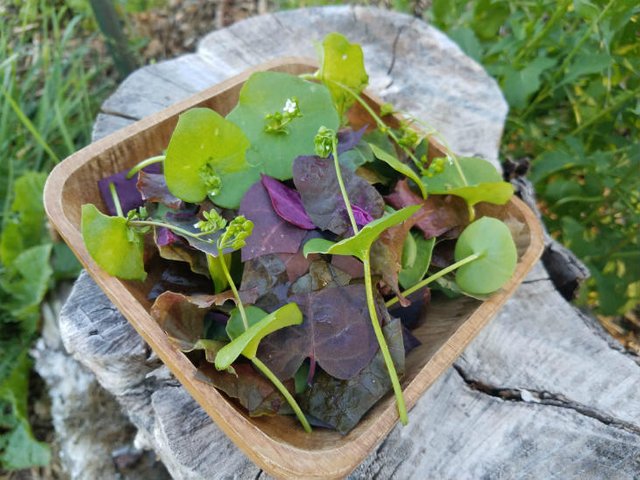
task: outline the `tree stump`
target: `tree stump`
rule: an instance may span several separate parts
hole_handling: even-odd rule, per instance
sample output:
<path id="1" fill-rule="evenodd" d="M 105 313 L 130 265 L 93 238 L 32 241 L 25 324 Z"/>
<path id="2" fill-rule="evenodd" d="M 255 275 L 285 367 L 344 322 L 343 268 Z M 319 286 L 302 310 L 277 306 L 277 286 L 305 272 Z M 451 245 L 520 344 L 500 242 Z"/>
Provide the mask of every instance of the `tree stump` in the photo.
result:
<path id="1" fill-rule="evenodd" d="M 592 320 L 567 303 L 555 288 L 542 264 L 538 264 L 505 307 L 413 408 L 408 427 L 397 426 L 383 443 L 352 473 L 351 478 L 612 478 L 636 478 L 640 469 L 640 370 L 638 358 L 625 351 Z M 93 131 L 95 140 L 265 60 L 285 55 L 314 56 L 313 42 L 336 30 L 363 45 L 372 91 L 399 108 L 425 120 L 443 134 L 452 149 L 461 154 L 478 155 L 496 162 L 507 106 L 496 83 L 441 32 L 410 16 L 369 8 L 342 6 L 289 11 L 252 18 L 204 37 L 196 53 L 146 67 L 134 72 L 104 104 Z M 234 446 L 170 374 L 89 277 L 84 273 L 77 281 L 60 317 L 61 336 L 69 353 L 95 374 L 100 384 L 116 398 L 138 431 L 137 444 L 155 451 L 175 479 L 262 478 L 267 477 Z"/>

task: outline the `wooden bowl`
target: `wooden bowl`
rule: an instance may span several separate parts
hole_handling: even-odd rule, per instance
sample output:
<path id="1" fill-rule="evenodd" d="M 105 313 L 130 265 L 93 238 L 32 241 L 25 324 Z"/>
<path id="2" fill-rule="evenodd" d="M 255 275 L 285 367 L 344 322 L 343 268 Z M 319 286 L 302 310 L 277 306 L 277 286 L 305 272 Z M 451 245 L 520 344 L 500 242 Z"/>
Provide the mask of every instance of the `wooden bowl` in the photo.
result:
<path id="1" fill-rule="evenodd" d="M 398 418 L 393 395 L 389 394 L 375 406 L 347 436 L 320 428 L 307 435 L 292 417 L 270 417 L 250 418 L 242 408 L 212 387 L 195 379 L 196 369 L 186 356 L 175 348 L 149 313 L 151 303 L 146 296 L 160 275 L 152 260 L 147 266 L 149 276 L 145 282 L 122 281 L 107 274 L 96 265 L 85 248 L 80 231 L 81 205 L 92 202 L 105 211 L 97 186 L 98 179 L 131 167 L 140 161 L 165 149 L 181 112 L 196 106 L 210 107 L 224 116 L 234 107 L 244 81 L 255 71 L 270 70 L 298 74 L 315 71 L 315 64 L 306 59 L 285 58 L 266 63 L 208 89 L 117 132 L 73 154 L 54 169 L 45 185 L 44 200 L 48 218 L 100 287 L 190 393 L 228 436 L 256 463 L 271 475 L 284 478 L 341 478 L 351 472 L 393 428 Z M 519 221 L 523 228 L 516 237 L 519 259 L 514 276 L 505 287 L 484 302 L 469 298 L 451 300 L 437 299 L 432 302 L 426 322 L 413 333 L 423 344 L 408 355 L 405 374 L 402 381 L 407 407 L 411 408 L 430 385 L 444 372 L 512 294 L 543 251 L 542 231 L 537 219 L 523 202 L 514 197 L 506 206 L 478 205 L 478 214 Z M 364 112 L 355 109 L 351 116 L 354 123 L 373 123 Z M 367 100 L 376 109 L 381 104 L 374 96 L 366 95 Z M 440 149 L 434 143 L 429 154 L 441 155 Z"/>

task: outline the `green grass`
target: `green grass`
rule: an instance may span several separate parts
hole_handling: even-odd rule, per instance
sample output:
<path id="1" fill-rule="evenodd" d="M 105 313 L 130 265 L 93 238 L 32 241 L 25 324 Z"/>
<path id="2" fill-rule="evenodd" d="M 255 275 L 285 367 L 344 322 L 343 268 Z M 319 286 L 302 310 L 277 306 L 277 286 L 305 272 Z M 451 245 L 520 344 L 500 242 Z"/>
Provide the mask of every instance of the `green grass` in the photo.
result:
<path id="1" fill-rule="evenodd" d="M 92 21 L 84 11 L 76 12 L 65 2 L 15 0 L 0 4 L 0 108 L 0 469 L 19 469 L 49 463 L 49 448 L 33 437 L 27 418 L 28 376 L 30 361 L 26 352 L 37 333 L 40 319 L 39 306 L 47 293 L 60 279 L 73 277 L 78 272 L 78 264 L 64 245 L 53 243 L 46 229 L 41 197 L 46 174 L 59 161 L 90 141 L 91 125 L 101 101 L 114 85 L 106 74 L 109 62 L 97 57 L 92 47 Z"/>

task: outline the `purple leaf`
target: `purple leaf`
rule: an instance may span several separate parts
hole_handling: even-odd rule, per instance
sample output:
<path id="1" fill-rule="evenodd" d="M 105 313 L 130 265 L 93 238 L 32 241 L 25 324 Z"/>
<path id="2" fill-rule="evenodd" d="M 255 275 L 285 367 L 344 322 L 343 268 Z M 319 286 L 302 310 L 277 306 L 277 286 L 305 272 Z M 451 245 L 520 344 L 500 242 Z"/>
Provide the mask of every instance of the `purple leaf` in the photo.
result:
<path id="1" fill-rule="evenodd" d="M 171 230 L 167 228 L 161 227 L 156 230 L 156 243 L 158 247 L 162 247 L 170 245 L 180 240 L 180 237 L 174 234 Z"/>
<path id="2" fill-rule="evenodd" d="M 344 235 L 349 233 L 351 228 L 343 198 L 341 194 L 333 162 L 316 156 L 300 156 L 294 161 L 293 170 L 293 178 L 297 189 L 300 193 L 304 207 L 314 224 L 323 230 L 328 230 L 338 235 Z M 341 171 L 350 202 L 368 213 L 370 217 L 374 219 L 382 216 L 384 209 L 384 202 L 377 190 L 363 179 L 350 170 L 345 168 Z"/>
<path id="3" fill-rule="evenodd" d="M 405 352 L 405 357 L 412 349 L 416 348 L 422 344 L 420 340 L 416 337 L 413 334 L 408 328 L 402 325 L 402 332 L 404 348 Z"/>
<path id="4" fill-rule="evenodd" d="M 178 198 L 171 194 L 167 186 L 164 174 L 160 173 L 149 173 L 142 171 L 138 173 L 137 187 L 143 200 L 157 203 L 161 203 L 170 208 L 175 209 L 181 208 L 183 206 L 183 202 Z"/>
<path id="5" fill-rule="evenodd" d="M 440 236 L 450 231 L 457 231 L 457 227 L 468 224 L 468 211 L 465 202 L 460 197 L 436 195 L 431 195 L 425 200 L 411 190 L 406 179 L 397 182 L 394 191 L 384 198 L 390 205 L 397 209 L 412 205 L 422 204 L 424 206 L 413 216 L 416 220 L 415 226 L 422 231 L 426 239 Z"/>
<path id="6" fill-rule="evenodd" d="M 127 170 L 102 179 L 98 181 L 98 186 L 103 200 L 107 208 L 108 213 L 114 217 L 117 213 L 109 187 L 110 182 L 114 184 L 123 212 L 126 215 L 128 211 L 138 208 L 144 204 L 144 200 L 136 187 L 137 181 L 135 177 L 131 179 L 126 179 Z"/>
<path id="7" fill-rule="evenodd" d="M 352 209 L 356 223 L 361 228 L 375 219 L 365 210 L 356 205 L 352 205 Z"/>
<path id="8" fill-rule="evenodd" d="M 261 180 L 270 198 L 274 210 L 280 217 L 292 224 L 300 228 L 313 231 L 316 227 L 311 220 L 304 209 L 300 195 L 297 191 L 288 187 L 277 180 L 263 174 Z"/>
<path id="9" fill-rule="evenodd" d="M 197 379 L 212 385 L 221 390 L 231 397 L 236 398 L 241 405 L 248 410 L 250 416 L 255 417 L 263 415 L 285 414 L 291 414 L 292 410 L 282 394 L 262 375 L 255 371 L 250 364 L 234 364 L 235 375 L 222 371 L 218 371 L 210 363 L 202 362 L 196 374 Z M 292 385 L 287 386 L 292 391 Z"/>
<path id="10" fill-rule="evenodd" d="M 254 223 L 253 234 L 247 239 L 246 244 L 241 251 L 242 262 L 245 262 L 260 256 L 273 253 L 298 253 L 301 243 L 307 232 L 285 221 L 274 211 L 267 191 L 261 182 L 256 182 L 247 192 L 241 202 L 239 213 Z"/>
<path id="11" fill-rule="evenodd" d="M 318 372 L 311 387 L 303 392 L 298 398 L 304 411 L 313 417 L 345 434 L 358 424 L 363 415 L 391 390 L 391 384 L 386 366 L 381 351 L 378 351 L 372 360 L 356 375 L 348 380 L 342 380 L 332 377 L 324 372 Z M 399 374 L 403 373 L 405 366 L 405 360 L 401 322 L 397 319 L 390 319 L 388 314 L 380 315 L 383 320 L 383 333 L 388 344 L 391 355 Z"/>
<path id="12" fill-rule="evenodd" d="M 314 292 L 292 296 L 291 300 L 298 304 L 304 316 L 303 324 L 275 332 L 264 339 L 260 344 L 259 357 L 282 379 L 292 378 L 306 357 L 316 362 L 331 376 L 341 379 L 348 379 L 358 374 L 371 360 L 378 349 L 366 302 L 364 285 L 350 285 L 339 288 L 326 288 Z"/>
<path id="13" fill-rule="evenodd" d="M 364 269 L 363 265 L 361 261 L 354 257 L 341 255 L 333 255 L 331 261 L 332 264 L 346 273 L 352 278 L 363 278 L 364 274 Z"/>
<path id="14" fill-rule="evenodd" d="M 358 130 L 354 130 L 349 128 L 341 130 L 337 133 L 338 144 L 337 149 L 339 155 L 355 147 L 359 143 L 367 129 L 367 124 Z"/>
<path id="15" fill-rule="evenodd" d="M 114 183 L 119 200 L 124 214 L 126 215 L 130 210 L 138 208 L 144 204 L 144 200 L 137 188 L 137 176 L 130 179 L 125 178 L 130 169 L 128 169 L 105 178 L 98 181 L 98 187 L 102 198 L 107 208 L 109 214 L 113 216 L 117 215 L 116 210 L 109 187 L 109 183 Z M 162 167 L 158 164 L 153 164 L 143 170 L 148 173 L 159 173 Z"/>
<path id="16" fill-rule="evenodd" d="M 204 293 L 209 293 L 212 289 L 212 283 L 209 278 L 199 275 L 194 275 L 190 268 L 183 263 L 169 262 L 167 268 L 163 270 L 159 280 L 154 285 L 148 295 L 148 300 L 154 300 L 160 295 L 166 291 L 170 290 L 176 292 L 185 294 Z"/>
<path id="17" fill-rule="evenodd" d="M 288 290 L 290 286 L 285 264 L 277 254 L 268 254 L 249 260 L 244 263 L 244 267 L 240 290 L 240 295 L 243 301 L 253 304 L 268 312 L 272 312 L 288 302 Z"/>

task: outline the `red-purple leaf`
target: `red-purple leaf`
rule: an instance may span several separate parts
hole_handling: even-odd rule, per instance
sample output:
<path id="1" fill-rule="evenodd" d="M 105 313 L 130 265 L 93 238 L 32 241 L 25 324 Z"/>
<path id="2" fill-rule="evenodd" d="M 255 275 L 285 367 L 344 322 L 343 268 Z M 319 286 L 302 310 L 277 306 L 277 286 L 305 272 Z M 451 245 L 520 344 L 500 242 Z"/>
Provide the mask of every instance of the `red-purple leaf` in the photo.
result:
<path id="1" fill-rule="evenodd" d="M 398 283 L 398 276 L 401 269 L 401 261 L 404 242 L 410 230 L 419 218 L 420 210 L 419 212 L 400 224 L 390 228 L 382 233 L 378 239 L 373 243 L 371 253 L 371 265 L 373 273 L 380 276 L 385 283 L 398 297 L 401 305 L 406 307 L 411 303 L 402 296 Z"/>
<path id="2" fill-rule="evenodd" d="M 281 330 L 270 335 L 262 341 L 259 351 L 259 358 L 267 364 L 277 376 L 283 379 L 292 378 L 306 357 L 316 362 L 328 373 L 335 378 L 344 379 L 352 378 L 368 365 L 378 349 L 366 302 L 364 285 L 350 285 L 339 288 L 328 288 L 305 294 L 295 295 L 290 299 L 298 304 L 304 316 L 302 325 Z"/>
<path id="3" fill-rule="evenodd" d="M 301 406 L 305 412 L 345 434 L 355 427 L 365 413 L 391 390 L 391 383 L 382 354 L 379 350 L 371 361 L 355 376 L 347 380 L 341 380 L 333 377 L 324 372 L 319 372 L 310 388 L 304 391 L 298 398 Z M 397 319 L 389 319 L 388 314 L 382 315 L 383 321 L 383 332 L 396 368 L 399 374 L 404 373 L 405 359 L 401 322 Z"/>
<path id="4" fill-rule="evenodd" d="M 354 130 L 350 128 L 340 130 L 337 134 L 338 146 L 337 144 L 338 156 L 347 151 L 355 147 L 359 143 L 367 129 L 367 124 L 358 130 Z"/>
<path id="5" fill-rule="evenodd" d="M 244 263 L 244 267 L 240 290 L 241 298 L 247 303 L 251 303 L 268 312 L 272 312 L 289 302 L 288 301 L 288 290 L 290 286 L 285 264 L 277 254 L 269 254 L 252 259 Z"/>
<path id="6" fill-rule="evenodd" d="M 296 190 L 288 187 L 279 181 L 263 174 L 261 180 L 270 198 L 274 210 L 280 217 L 292 224 L 300 228 L 313 231 L 316 227 L 311 220 L 304 209 L 300 195 Z"/>
<path id="7" fill-rule="evenodd" d="M 354 204 L 352 205 L 352 209 L 356 223 L 360 227 L 362 227 L 373 221 L 374 219 L 367 211 Z"/>
<path id="8" fill-rule="evenodd" d="M 468 210 L 465 202 L 460 197 L 436 195 L 430 196 L 425 200 L 411 190 L 406 179 L 398 181 L 393 192 L 384 199 L 397 210 L 407 206 L 420 204 L 424 207 L 415 214 L 416 220 L 415 224 L 423 233 L 426 239 L 440 236 L 448 232 L 458 232 L 458 227 L 468 224 Z"/>
<path id="9" fill-rule="evenodd" d="M 328 230 L 338 235 L 344 235 L 350 232 L 351 228 L 343 198 L 339 186 L 334 166 L 333 161 L 315 156 L 303 156 L 296 159 L 293 166 L 293 180 L 301 196 L 304 207 L 314 224 L 323 230 Z M 384 210 L 384 201 L 376 189 L 349 169 L 345 168 L 341 171 L 351 205 L 356 205 L 373 219 L 381 217 Z"/>
<path id="10" fill-rule="evenodd" d="M 126 215 L 129 211 L 137 208 L 143 205 L 144 201 L 136 186 L 137 180 L 136 176 L 130 179 L 125 178 L 130 170 L 125 170 L 104 178 L 98 181 L 98 187 L 102 198 L 110 215 L 115 216 L 117 213 L 109 187 L 110 182 L 114 184 L 123 212 Z M 161 166 L 158 164 L 154 164 L 143 169 L 148 173 L 157 173 L 161 172 Z"/>
<path id="11" fill-rule="evenodd" d="M 256 182 L 248 191 L 241 202 L 239 213 L 254 223 L 253 234 L 247 239 L 246 244 L 241 251 L 241 256 L 243 262 L 265 255 L 273 253 L 298 253 L 301 243 L 307 232 L 282 219 L 273 209 L 269 195 L 261 182 Z"/>
<path id="12" fill-rule="evenodd" d="M 143 200 L 157 203 L 161 203 L 170 208 L 175 209 L 181 208 L 183 204 L 182 200 L 174 196 L 168 189 L 164 175 L 160 173 L 148 173 L 144 171 L 140 171 L 138 175 L 137 188 L 140 193 Z"/>
<path id="13" fill-rule="evenodd" d="M 153 287 L 148 295 L 148 300 L 154 300 L 160 295 L 166 291 L 170 290 L 174 292 L 186 294 L 203 293 L 209 293 L 212 289 L 212 283 L 210 279 L 201 275 L 194 275 L 190 268 L 184 263 L 169 262 L 167 268 L 163 270 L 159 280 Z"/>
<path id="14" fill-rule="evenodd" d="M 346 273 L 352 278 L 363 278 L 364 274 L 364 269 L 363 265 L 361 261 L 354 257 L 343 255 L 333 255 L 330 263 L 340 269 Z"/>
<path id="15" fill-rule="evenodd" d="M 218 371 L 209 362 L 202 362 L 196 374 L 197 379 L 212 385 L 221 390 L 229 396 L 237 399 L 242 406 L 248 410 L 250 416 L 255 417 L 265 415 L 280 414 L 284 415 L 293 413 L 290 407 L 284 398 L 268 380 L 253 369 L 251 365 L 244 363 L 238 363 L 234 364 L 235 375 L 222 371 Z M 292 392 L 291 385 L 286 385 Z"/>

